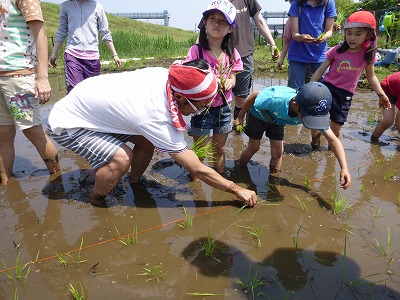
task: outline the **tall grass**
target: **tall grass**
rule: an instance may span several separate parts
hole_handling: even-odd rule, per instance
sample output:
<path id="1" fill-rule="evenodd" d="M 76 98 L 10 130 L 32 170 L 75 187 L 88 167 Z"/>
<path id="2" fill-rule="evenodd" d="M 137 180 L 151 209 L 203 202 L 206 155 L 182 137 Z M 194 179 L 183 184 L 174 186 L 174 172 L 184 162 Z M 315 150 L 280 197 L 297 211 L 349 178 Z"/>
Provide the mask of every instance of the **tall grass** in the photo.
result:
<path id="1" fill-rule="evenodd" d="M 170 35 L 162 35 L 154 37 L 137 32 L 132 30 L 128 31 L 122 31 L 121 30 L 113 32 L 113 42 L 120 58 L 145 58 L 149 57 L 160 58 L 185 57 L 190 46 L 195 43 L 196 36 L 180 43 Z M 111 55 L 104 42 L 99 44 L 100 56 L 104 59 L 111 59 Z"/>

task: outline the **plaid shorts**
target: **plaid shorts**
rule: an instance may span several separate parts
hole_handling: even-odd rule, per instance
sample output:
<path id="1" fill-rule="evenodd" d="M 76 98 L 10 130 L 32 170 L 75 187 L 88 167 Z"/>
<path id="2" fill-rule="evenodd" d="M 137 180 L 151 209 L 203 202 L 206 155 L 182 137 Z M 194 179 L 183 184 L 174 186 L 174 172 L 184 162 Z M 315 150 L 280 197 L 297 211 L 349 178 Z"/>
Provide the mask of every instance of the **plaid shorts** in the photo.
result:
<path id="1" fill-rule="evenodd" d="M 54 134 L 49 127 L 48 131 L 51 137 L 60 145 L 74 152 L 85 159 L 91 164 L 93 169 L 97 170 L 108 163 L 119 149 L 127 142 L 131 135 L 97 132 L 85 129 L 80 129 L 72 134 L 70 135 L 67 130 L 63 130 L 60 135 Z"/>

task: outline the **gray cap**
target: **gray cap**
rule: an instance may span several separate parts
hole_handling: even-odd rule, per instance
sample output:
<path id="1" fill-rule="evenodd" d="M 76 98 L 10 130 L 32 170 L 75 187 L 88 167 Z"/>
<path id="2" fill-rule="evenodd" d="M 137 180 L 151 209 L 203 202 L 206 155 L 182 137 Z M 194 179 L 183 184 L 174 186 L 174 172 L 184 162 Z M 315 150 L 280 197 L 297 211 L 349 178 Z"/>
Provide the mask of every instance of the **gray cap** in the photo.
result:
<path id="1" fill-rule="evenodd" d="M 303 124 L 306 128 L 310 129 L 321 130 L 325 130 L 329 129 L 329 112 L 331 107 L 332 101 L 332 97 L 330 92 L 328 88 L 323 84 L 319 82 L 309 82 L 301 87 L 296 96 L 296 103 L 298 104 Z"/>

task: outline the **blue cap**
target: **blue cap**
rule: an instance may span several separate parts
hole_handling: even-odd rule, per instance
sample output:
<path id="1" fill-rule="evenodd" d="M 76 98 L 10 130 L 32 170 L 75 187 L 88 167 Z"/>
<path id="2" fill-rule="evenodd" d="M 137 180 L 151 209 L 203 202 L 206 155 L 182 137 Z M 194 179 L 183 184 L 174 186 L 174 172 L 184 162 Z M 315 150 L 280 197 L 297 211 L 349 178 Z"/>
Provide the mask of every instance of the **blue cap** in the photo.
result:
<path id="1" fill-rule="evenodd" d="M 330 92 L 328 88 L 323 84 L 319 82 L 309 82 L 301 87 L 296 96 L 296 103 L 298 104 L 301 116 L 302 121 L 305 127 L 309 129 L 321 130 L 324 131 L 329 129 L 329 112 L 331 107 L 332 101 L 332 97 Z"/>

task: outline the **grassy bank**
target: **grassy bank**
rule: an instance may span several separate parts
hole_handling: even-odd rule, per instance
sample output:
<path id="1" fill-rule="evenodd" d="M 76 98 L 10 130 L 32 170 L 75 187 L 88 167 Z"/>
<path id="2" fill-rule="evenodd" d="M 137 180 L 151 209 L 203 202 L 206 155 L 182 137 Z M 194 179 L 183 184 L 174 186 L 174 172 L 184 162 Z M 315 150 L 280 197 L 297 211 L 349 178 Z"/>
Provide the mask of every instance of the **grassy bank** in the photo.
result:
<path id="1" fill-rule="evenodd" d="M 107 14 L 109 22 L 109 26 L 113 36 L 113 42 L 121 59 L 127 60 L 123 63 L 122 70 L 132 70 L 145 67 L 160 66 L 168 67 L 174 60 L 185 57 L 190 46 L 196 41 L 197 33 L 175 28 L 152 24 L 126 18 L 122 18 Z M 257 76 L 270 76 L 277 73 L 284 77 L 287 73 L 287 62 L 282 70 L 276 69 L 276 61 L 271 58 L 270 52 L 270 48 L 263 45 L 257 45 L 254 55 L 255 64 Z M 42 2 L 42 7 L 45 20 L 46 32 L 49 39 L 49 53 L 52 48 L 52 37 L 54 37 L 58 26 L 60 5 L 46 2 Z M 389 74 L 398 71 L 394 66 L 390 68 L 376 68 L 376 74 L 380 80 Z M 58 54 L 58 68 L 49 70 L 50 74 L 63 73 L 63 58 L 62 54 L 65 49 L 61 48 Z M 103 61 L 112 61 L 112 57 L 104 43 L 100 41 L 100 56 Z M 102 66 L 103 72 L 113 72 L 122 69 L 117 69 L 113 63 Z M 281 48 L 282 42 L 281 38 L 277 38 L 276 42 Z M 260 39 L 256 38 L 257 44 Z"/>

